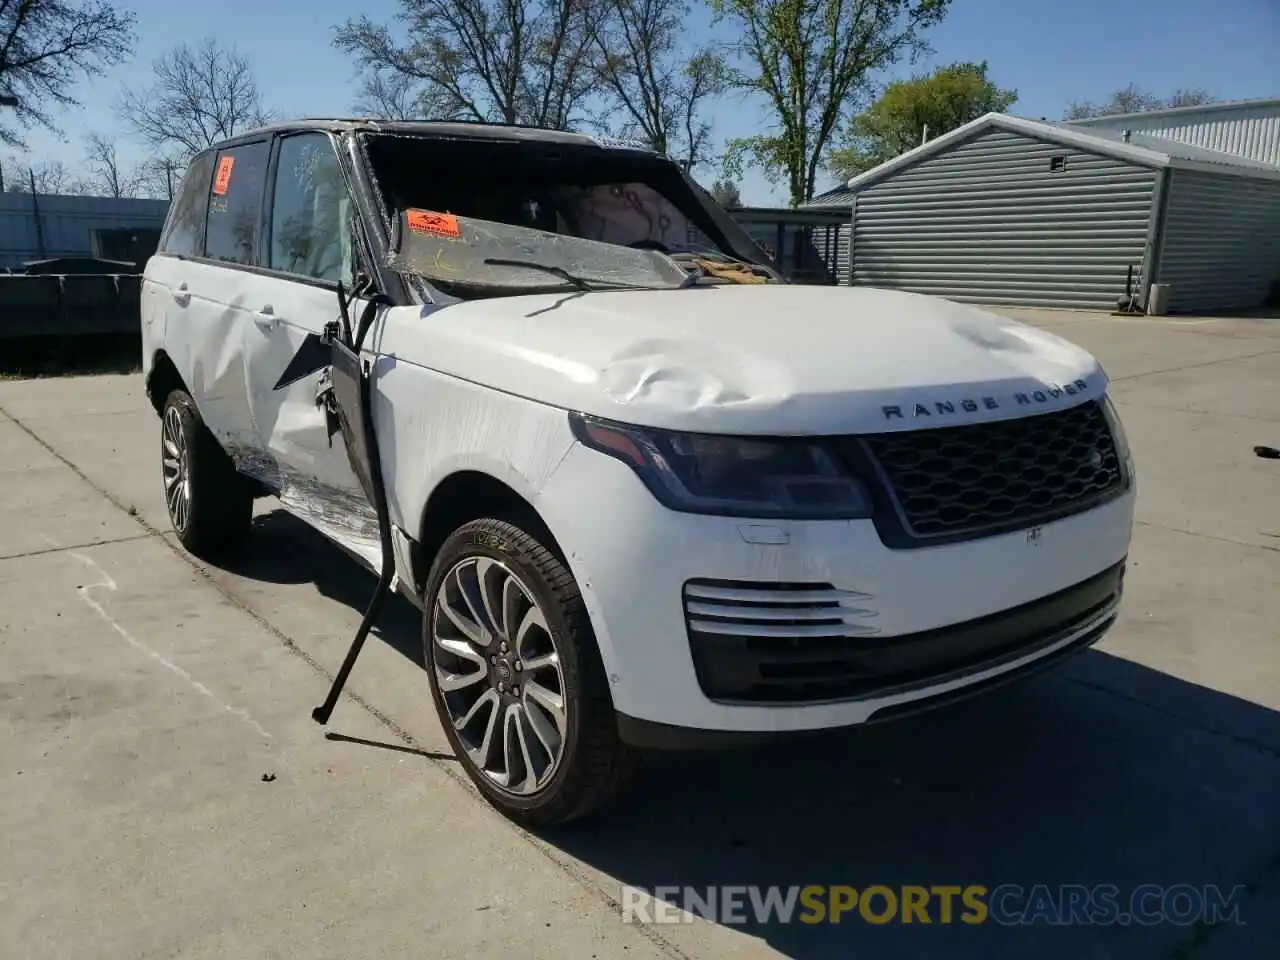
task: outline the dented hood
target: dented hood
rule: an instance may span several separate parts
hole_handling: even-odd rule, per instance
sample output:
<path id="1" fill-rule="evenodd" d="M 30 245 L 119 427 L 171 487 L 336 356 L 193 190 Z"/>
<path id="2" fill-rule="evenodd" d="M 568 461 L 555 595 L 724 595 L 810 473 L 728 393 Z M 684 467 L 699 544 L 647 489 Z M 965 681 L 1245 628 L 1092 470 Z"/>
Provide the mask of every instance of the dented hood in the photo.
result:
<path id="1" fill-rule="evenodd" d="M 397 308 L 389 314 L 379 349 L 408 361 L 544 403 L 639 425 L 710 432 L 803 435 L 874 432 L 1000 419 L 1068 406 L 1105 391 L 1106 376 L 1091 355 L 1066 341 L 983 310 L 935 297 L 865 288 L 772 285 L 766 286 L 702 286 L 679 290 L 544 294 L 475 300 L 436 309 Z"/>

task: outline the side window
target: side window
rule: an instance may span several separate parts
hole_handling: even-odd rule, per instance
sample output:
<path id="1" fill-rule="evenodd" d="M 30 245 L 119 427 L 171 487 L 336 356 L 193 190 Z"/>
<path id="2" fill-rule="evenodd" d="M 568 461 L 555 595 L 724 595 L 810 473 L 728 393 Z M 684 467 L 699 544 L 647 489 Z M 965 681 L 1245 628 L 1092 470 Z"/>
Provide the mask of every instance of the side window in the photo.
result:
<path id="1" fill-rule="evenodd" d="M 172 203 L 158 248 L 160 252 L 177 256 L 199 256 L 202 252 L 202 238 L 208 198 L 215 159 L 213 153 L 205 153 L 195 157 L 189 165 L 178 192 Z"/>
<path id="2" fill-rule="evenodd" d="M 280 144 L 273 198 L 268 266 L 273 269 L 329 282 L 350 281 L 355 271 L 354 211 L 332 143 L 326 134 L 298 134 L 283 139 Z"/>
<path id="3" fill-rule="evenodd" d="M 218 150 L 209 196 L 208 217 L 204 255 L 211 259 L 240 264 L 255 264 L 259 217 L 269 151 L 268 141 L 261 141 Z"/>

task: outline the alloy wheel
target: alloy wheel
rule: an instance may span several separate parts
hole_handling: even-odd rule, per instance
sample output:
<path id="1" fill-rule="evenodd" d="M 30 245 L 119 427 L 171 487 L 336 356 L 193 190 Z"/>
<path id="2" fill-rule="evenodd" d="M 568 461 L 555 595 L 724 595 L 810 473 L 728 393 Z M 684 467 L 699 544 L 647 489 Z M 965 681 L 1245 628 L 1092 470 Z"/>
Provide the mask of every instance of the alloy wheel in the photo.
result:
<path id="1" fill-rule="evenodd" d="M 431 665 L 448 718 L 472 763 L 499 789 L 518 796 L 529 796 L 544 787 L 556 772 L 563 757 L 568 727 L 568 716 L 563 669 L 545 613 L 523 580 L 501 561 L 474 555 L 457 562 L 444 576 L 432 602 Z"/>
<path id="2" fill-rule="evenodd" d="M 178 407 L 171 405 L 165 411 L 162 422 L 162 470 L 167 508 L 172 523 L 178 533 L 185 533 L 191 512 L 191 490 L 187 433 Z"/>

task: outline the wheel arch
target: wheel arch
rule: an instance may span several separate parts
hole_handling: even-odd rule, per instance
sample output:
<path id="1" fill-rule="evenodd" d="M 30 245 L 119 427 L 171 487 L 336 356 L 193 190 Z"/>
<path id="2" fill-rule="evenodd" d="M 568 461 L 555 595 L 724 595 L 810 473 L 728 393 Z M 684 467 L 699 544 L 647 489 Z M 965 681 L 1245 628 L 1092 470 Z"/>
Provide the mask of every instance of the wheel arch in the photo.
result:
<path id="1" fill-rule="evenodd" d="M 476 469 L 459 469 L 445 476 L 433 489 L 424 506 L 411 552 L 412 573 L 415 586 L 419 591 L 424 587 L 432 565 L 443 543 L 454 530 L 471 520 L 491 518 L 517 523 L 544 541 L 545 545 L 564 562 L 565 554 L 550 527 L 531 501 L 507 483 L 489 473 Z"/>
<path id="2" fill-rule="evenodd" d="M 163 349 L 156 349 L 147 377 L 145 387 L 148 398 L 157 415 L 161 413 L 168 395 L 175 389 L 181 389 L 190 395 L 191 392 L 168 353 Z"/>

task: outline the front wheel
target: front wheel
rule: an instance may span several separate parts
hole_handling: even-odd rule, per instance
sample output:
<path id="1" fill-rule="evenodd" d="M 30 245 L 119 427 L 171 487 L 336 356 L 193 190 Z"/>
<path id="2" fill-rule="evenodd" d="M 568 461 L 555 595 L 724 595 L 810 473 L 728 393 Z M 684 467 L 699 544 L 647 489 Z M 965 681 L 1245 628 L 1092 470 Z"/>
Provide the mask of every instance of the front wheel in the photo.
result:
<path id="1" fill-rule="evenodd" d="M 576 819 L 598 808 L 617 790 L 632 767 L 633 757 L 618 736 L 616 718 L 590 620 L 575 580 L 562 561 L 533 534 L 513 523 L 484 518 L 464 524 L 445 541 L 433 565 L 424 596 L 424 653 L 436 707 L 456 756 L 485 798 L 507 817 L 529 826 L 544 826 Z"/>

